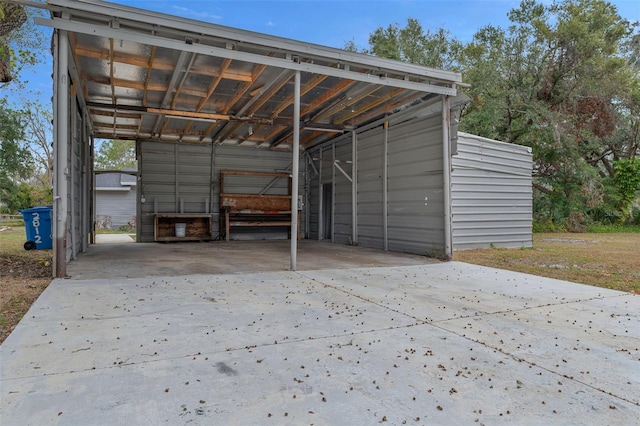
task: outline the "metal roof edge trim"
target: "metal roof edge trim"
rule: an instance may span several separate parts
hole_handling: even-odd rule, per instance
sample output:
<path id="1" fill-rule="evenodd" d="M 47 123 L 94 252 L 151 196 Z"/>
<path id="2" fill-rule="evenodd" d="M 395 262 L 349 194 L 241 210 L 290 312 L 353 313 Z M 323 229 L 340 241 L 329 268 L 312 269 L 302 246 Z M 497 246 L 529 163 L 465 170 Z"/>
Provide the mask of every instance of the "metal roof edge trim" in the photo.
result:
<path id="1" fill-rule="evenodd" d="M 177 29 L 182 31 L 238 41 L 309 55 L 327 58 L 337 61 L 378 68 L 400 73 L 407 73 L 440 80 L 455 84 L 462 83 L 462 77 L 460 73 L 448 71 L 397 61 L 315 44 L 220 25 L 201 21 L 194 20 L 113 3 L 93 0 L 47 0 L 47 4 L 96 15 L 101 15 L 112 18 L 120 18 L 147 24 L 151 23 Z M 190 31 L 184 31 L 185 25 Z"/>
<path id="2" fill-rule="evenodd" d="M 511 142 L 507 142 L 488 138 L 482 136 L 471 134 L 465 132 L 459 131 L 458 136 L 476 141 L 492 144 L 495 144 L 510 150 L 516 150 L 524 152 L 522 153 L 532 154 L 532 148 L 525 145 L 520 144 Z"/>

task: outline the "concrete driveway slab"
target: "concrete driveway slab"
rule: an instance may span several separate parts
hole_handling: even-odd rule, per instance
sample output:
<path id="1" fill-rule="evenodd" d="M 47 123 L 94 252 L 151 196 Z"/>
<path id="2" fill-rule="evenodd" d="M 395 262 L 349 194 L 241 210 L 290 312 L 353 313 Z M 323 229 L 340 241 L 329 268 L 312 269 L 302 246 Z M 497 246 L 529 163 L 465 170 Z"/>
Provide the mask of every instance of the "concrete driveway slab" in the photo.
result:
<path id="1" fill-rule="evenodd" d="M 580 285 L 552 279 L 456 262 L 385 268 L 357 268 L 341 270 L 309 271 L 300 272 L 306 277 L 328 285 L 333 285 L 345 291 L 366 294 L 369 300 L 387 307 L 401 310 L 405 314 L 424 320 L 437 321 L 483 314 L 515 311 L 534 307 L 601 298 L 605 294 L 613 294 L 608 290 L 590 286 Z"/>
<path id="2" fill-rule="evenodd" d="M 239 424 L 355 424 L 640 424 L 640 341 L 639 296 L 453 262 L 428 265 L 310 271 L 89 280 L 54 280 L 1 348 L 1 408 L 3 425 L 78 424 Z"/>

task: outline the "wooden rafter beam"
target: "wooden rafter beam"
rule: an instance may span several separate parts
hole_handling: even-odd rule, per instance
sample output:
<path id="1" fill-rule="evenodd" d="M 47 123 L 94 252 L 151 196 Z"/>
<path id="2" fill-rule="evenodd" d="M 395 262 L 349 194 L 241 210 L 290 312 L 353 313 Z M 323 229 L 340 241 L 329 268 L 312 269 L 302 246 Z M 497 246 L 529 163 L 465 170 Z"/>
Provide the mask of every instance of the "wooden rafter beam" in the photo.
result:
<path id="1" fill-rule="evenodd" d="M 374 93 L 378 90 L 384 86 L 370 85 L 364 90 L 358 92 L 358 94 L 348 97 L 347 97 L 336 104 L 331 105 L 317 113 L 313 117 L 310 121 L 314 122 L 315 121 L 319 120 L 323 117 L 329 116 L 341 110 L 349 108 L 354 105 L 361 100 L 370 95 Z"/>
<path id="2" fill-rule="evenodd" d="M 99 116 L 112 117 L 116 115 L 116 111 L 107 111 L 98 109 L 90 108 L 89 110 L 91 115 Z M 138 113 L 127 113 L 118 111 L 117 115 L 119 118 L 130 119 L 140 119 L 142 114 Z"/>
<path id="3" fill-rule="evenodd" d="M 390 104 L 382 104 L 382 106 L 376 109 L 371 110 L 365 114 L 359 117 L 359 121 L 364 123 L 372 119 L 380 116 L 386 113 L 390 113 L 401 106 L 410 104 L 415 101 L 425 96 L 425 93 L 418 93 L 412 92 L 409 95 L 398 99 L 394 102 Z"/>
<path id="4" fill-rule="evenodd" d="M 206 94 L 200 101 L 196 108 L 196 112 L 200 112 L 209 100 L 218 86 L 222 80 L 222 76 L 217 76 L 219 77 L 214 78 L 208 89 Z M 223 74 L 230 65 L 231 65 L 232 61 L 231 59 L 225 59 L 220 68 L 220 70 Z"/>
<path id="5" fill-rule="evenodd" d="M 177 110 L 171 109 L 146 107 L 142 106 L 101 104 L 89 101 L 88 106 L 92 111 L 100 110 L 101 111 L 114 112 L 126 111 L 159 115 L 163 115 L 169 118 L 176 118 L 200 120 L 215 121 L 219 120 L 252 123 L 267 125 L 273 124 L 274 120 L 267 118 L 245 116 L 241 117 L 225 114 L 207 113 Z"/>
<path id="6" fill-rule="evenodd" d="M 252 77 L 250 72 L 238 70 L 226 70 L 222 72 L 218 69 L 212 68 L 193 67 L 191 71 L 192 74 L 202 75 L 212 77 L 221 77 L 224 79 L 247 82 L 253 82 Z M 112 60 L 117 63 L 148 68 L 148 61 L 144 58 L 136 55 L 132 55 L 114 52 Z M 79 46 L 76 46 L 73 50 L 75 55 L 95 59 L 106 60 L 110 60 L 109 51 L 99 50 L 93 50 Z M 171 62 L 155 62 L 152 68 L 162 71 L 170 71 L 174 69 L 175 64 Z"/>
<path id="7" fill-rule="evenodd" d="M 355 81 L 351 80 L 341 80 L 338 84 L 331 89 L 326 91 L 323 95 L 318 97 L 305 108 L 301 113 L 302 117 L 310 113 L 319 107 L 324 103 L 333 98 L 342 92 L 355 83 Z"/>
<path id="8" fill-rule="evenodd" d="M 391 92 L 384 96 L 382 96 L 371 101 L 366 103 L 353 111 L 345 114 L 334 117 L 332 121 L 334 124 L 339 125 L 344 123 L 351 119 L 364 113 L 384 103 L 389 101 L 404 92 L 405 92 L 405 89 L 395 88 Z"/>
<path id="9" fill-rule="evenodd" d="M 283 76 L 280 82 L 274 84 L 267 90 L 261 94 L 259 99 L 251 106 L 247 112 L 249 116 L 253 115 L 261 107 L 268 101 L 295 75 L 295 71 L 290 71 Z"/>
<path id="10" fill-rule="evenodd" d="M 323 75 L 315 75 L 301 90 L 300 96 L 303 96 L 324 81 L 329 76 Z M 294 95 L 292 94 L 283 101 L 278 108 L 275 109 L 271 116 L 272 118 L 276 118 L 281 112 L 294 102 Z"/>

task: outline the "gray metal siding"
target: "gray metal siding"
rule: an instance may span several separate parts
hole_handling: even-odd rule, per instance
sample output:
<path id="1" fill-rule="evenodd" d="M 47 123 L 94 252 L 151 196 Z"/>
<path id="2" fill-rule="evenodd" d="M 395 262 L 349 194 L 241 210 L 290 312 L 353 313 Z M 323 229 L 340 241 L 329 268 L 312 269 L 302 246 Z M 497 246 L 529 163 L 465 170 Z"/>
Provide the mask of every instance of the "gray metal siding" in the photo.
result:
<path id="1" fill-rule="evenodd" d="M 308 238 L 315 240 L 319 240 L 319 226 L 320 204 L 319 200 L 320 194 L 320 174 L 319 161 L 314 161 L 312 155 L 310 161 L 307 157 L 307 164 L 312 160 L 316 170 L 308 164 L 309 176 L 309 186 L 308 203 L 307 207 L 309 216 L 309 221 Z M 315 155 L 320 155 L 318 151 Z"/>
<path id="2" fill-rule="evenodd" d="M 532 156 L 527 147 L 492 140 L 459 132 L 458 147 L 458 155 L 453 157 L 452 186 L 452 220 L 453 242 L 455 250 L 495 246 L 500 247 L 532 247 Z"/>
<path id="3" fill-rule="evenodd" d="M 443 186 L 441 117 L 417 119 L 390 127 L 388 137 L 388 234 L 389 250 L 427 255 L 436 255 L 444 252 L 444 196 Z M 383 181 L 384 173 L 384 130 L 382 126 L 358 135 L 357 171 L 358 245 L 380 249 L 384 247 L 383 221 L 384 207 Z M 314 180 L 311 194 L 312 206 L 319 204 L 321 199 L 320 182 L 327 183 L 334 177 L 335 212 L 334 242 L 348 244 L 351 239 L 352 208 L 351 199 L 351 183 L 338 170 L 332 170 L 331 161 L 316 161 L 317 168 L 321 169 L 322 177 Z M 350 136 L 336 141 L 336 158 L 340 160 L 350 160 L 352 145 Z M 312 158 L 332 159 L 332 146 L 311 151 Z M 313 236 L 318 236 L 318 208 L 312 207 L 312 216 L 317 216 L 310 231 Z M 352 172 L 348 164 L 340 163 L 347 173 Z"/>
<path id="4" fill-rule="evenodd" d="M 333 234 L 335 243 L 344 244 L 350 244 L 352 240 L 352 184 L 343 173 L 334 167 L 334 217 Z M 352 172 L 352 165 L 345 161 L 351 161 L 352 153 L 352 145 L 350 140 L 335 145 L 335 158 L 340 161 L 339 165 L 350 177 Z"/>
<path id="5" fill-rule="evenodd" d="M 198 145 L 180 144 L 176 146 L 177 187 L 176 202 L 177 207 L 176 211 L 187 213 L 203 213 L 210 212 L 211 194 L 211 153 L 212 145 Z"/>
<path id="6" fill-rule="evenodd" d="M 176 144 L 152 142 L 141 142 L 139 169 L 140 177 L 140 186 L 139 191 L 146 201 L 140 205 L 140 217 L 138 221 L 140 229 L 140 242 L 152 242 L 154 233 L 153 224 L 154 206 L 157 206 L 157 213 L 177 213 L 176 198 L 176 169 L 175 164 Z"/>
<path id="7" fill-rule="evenodd" d="M 214 225 L 214 234 L 218 235 L 219 205 L 219 196 L 220 192 L 219 181 L 219 171 L 224 170 L 236 170 L 269 172 L 289 170 L 292 162 L 292 155 L 288 152 L 270 151 L 231 146 L 216 146 L 214 150 L 214 195 L 213 199 Z M 262 177 L 244 177 L 236 179 L 229 177 L 225 182 L 225 191 L 233 193 L 260 193 L 271 179 L 266 179 Z M 238 240 L 277 239 L 287 239 L 287 230 L 268 228 L 247 228 L 241 229 L 235 228 L 231 234 L 231 239 Z M 288 183 L 286 179 L 279 179 L 267 193 L 272 194 L 283 194 L 287 193 Z"/>
<path id="8" fill-rule="evenodd" d="M 384 130 L 377 128 L 358 136 L 357 146 L 358 150 L 358 199 L 358 243 L 363 246 L 380 249 L 384 249 L 383 210 L 383 178 L 384 156 Z"/>
<path id="9" fill-rule="evenodd" d="M 153 241 L 153 217 L 155 204 L 159 213 L 173 213 L 180 212 L 181 204 L 185 213 L 211 212 L 214 218 L 213 229 L 215 237 L 218 233 L 219 207 L 219 171 L 227 170 L 263 171 L 267 172 L 282 171 L 290 167 L 292 160 L 291 154 L 286 152 L 259 150 L 252 148 L 221 146 L 148 142 L 142 142 L 140 150 L 140 193 L 145 196 L 145 203 L 141 203 L 140 232 L 140 241 L 145 242 Z M 226 181 L 226 192 L 258 193 L 266 186 L 264 178 L 248 178 Z M 287 238 L 287 233 L 281 230 L 269 229 L 249 229 L 244 231 L 234 230 L 232 239 L 262 239 Z M 288 184 L 285 178 L 275 183 L 267 193 L 274 194 L 286 193 Z M 303 178 L 300 184 L 304 190 Z"/>
<path id="10" fill-rule="evenodd" d="M 436 116 L 428 119 L 416 120 L 390 127 L 388 149 L 388 213 L 389 250 L 427 255 L 434 255 L 444 253 L 444 207 L 442 157 L 442 141 L 441 118 Z"/>

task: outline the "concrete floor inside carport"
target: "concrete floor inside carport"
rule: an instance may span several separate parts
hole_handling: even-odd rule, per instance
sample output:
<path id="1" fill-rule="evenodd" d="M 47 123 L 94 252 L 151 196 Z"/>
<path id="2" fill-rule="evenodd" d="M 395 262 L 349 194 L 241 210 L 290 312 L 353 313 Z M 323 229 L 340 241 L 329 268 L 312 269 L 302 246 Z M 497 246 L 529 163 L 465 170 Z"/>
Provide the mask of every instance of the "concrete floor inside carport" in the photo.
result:
<path id="1" fill-rule="evenodd" d="M 48 424 L 296 424 L 546 424 L 639 424 L 640 416 L 640 298 L 636 295 L 455 262 L 433 262 L 410 255 L 396 264 L 358 267 L 328 260 L 325 269 L 276 270 L 248 272 L 126 278 L 116 263 L 118 278 L 55 279 L 1 347 L 1 408 L 3 425 Z M 87 267 L 95 258 L 82 255 L 74 268 Z M 174 245 L 168 249 L 192 250 Z"/>

